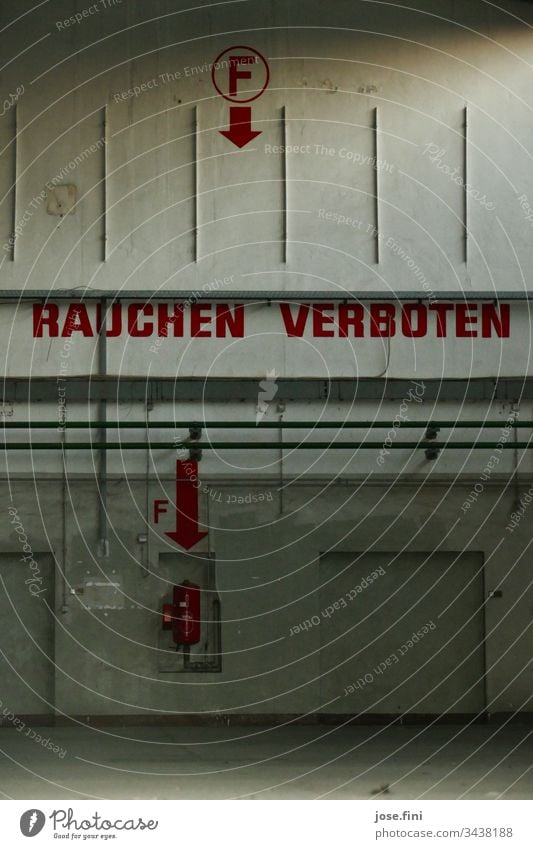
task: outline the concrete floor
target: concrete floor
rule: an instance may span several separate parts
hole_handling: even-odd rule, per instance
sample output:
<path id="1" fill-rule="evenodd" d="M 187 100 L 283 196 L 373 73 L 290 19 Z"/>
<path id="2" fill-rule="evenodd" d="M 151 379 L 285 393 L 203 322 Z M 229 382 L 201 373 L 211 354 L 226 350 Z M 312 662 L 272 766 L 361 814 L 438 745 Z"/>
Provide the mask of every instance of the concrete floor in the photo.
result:
<path id="1" fill-rule="evenodd" d="M 31 729 L 45 738 L 41 743 L 12 728 L 0 728 L 0 792 L 8 799 L 80 799 L 84 798 L 155 799 L 224 799 L 242 797 L 257 799 L 311 799 L 319 797 L 342 799 L 368 799 L 383 785 L 390 785 L 386 799 L 492 799 L 531 799 L 533 795 L 532 728 L 524 725 L 502 726 L 480 725 L 466 729 L 459 726 L 423 727 L 295 727 L 269 728 L 257 727 L 203 728 L 199 727 L 79 729 L 75 727 Z M 47 739 L 66 753 L 62 757 L 45 748 Z"/>

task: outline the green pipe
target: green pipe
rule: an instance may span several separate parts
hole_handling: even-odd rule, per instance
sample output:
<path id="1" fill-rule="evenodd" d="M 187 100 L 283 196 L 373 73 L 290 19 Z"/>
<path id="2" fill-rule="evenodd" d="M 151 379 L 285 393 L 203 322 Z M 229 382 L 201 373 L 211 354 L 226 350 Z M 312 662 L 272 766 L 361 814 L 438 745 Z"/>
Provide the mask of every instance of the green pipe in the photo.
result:
<path id="1" fill-rule="evenodd" d="M 235 442 L 180 442 L 64 442 L 22 443 L 0 444 L 0 450 L 60 450 L 63 444 L 67 450 L 130 450 L 194 448 L 207 449 L 257 450 L 270 449 L 301 449 L 305 450 L 328 449 L 338 450 L 373 449 L 380 449 L 384 447 L 382 442 Z M 386 449 L 493 449 L 533 449 L 533 442 L 492 443 L 488 442 L 441 442 L 422 440 L 418 442 L 394 442 Z"/>
<path id="2" fill-rule="evenodd" d="M 204 428 L 223 429 L 241 428 L 246 429 L 312 429 L 316 428 L 339 429 L 389 428 L 393 426 L 393 422 L 367 421 L 300 421 L 262 422 L 220 421 L 196 422 L 190 421 L 150 421 L 147 426 L 152 429 L 188 428 L 195 424 Z M 6 422 L 0 425 L 7 429 L 57 429 L 58 427 L 70 429 L 145 429 L 147 425 L 146 421 L 138 422 L 64 421 L 59 425 L 58 421 L 18 422 Z M 503 428 L 504 426 L 533 429 L 533 421 L 463 421 L 448 420 L 424 422 L 410 421 L 395 423 L 394 427 L 417 429 L 428 428 Z"/>

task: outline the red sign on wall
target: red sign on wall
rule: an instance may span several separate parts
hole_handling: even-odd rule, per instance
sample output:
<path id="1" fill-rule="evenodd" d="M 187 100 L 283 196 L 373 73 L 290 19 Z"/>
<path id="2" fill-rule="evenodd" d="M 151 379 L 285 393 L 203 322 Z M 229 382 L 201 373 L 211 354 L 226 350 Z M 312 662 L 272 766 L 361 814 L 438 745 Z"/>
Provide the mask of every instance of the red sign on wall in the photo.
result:
<path id="1" fill-rule="evenodd" d="M 257 50 L 243 45 L 237 45 L 224 50 L 214 61 L 212 71 L 212 81 L 217 92 L 226 100 L 233 104 L 247 104 L 259 98 L 268 86 L 270 73 L 267 61 Z M 242 148 L 262 132 L 252 129 L 252 106 L 232 105 L 229 111 L 229 130 L 218 131 L 236 146 Z"/>

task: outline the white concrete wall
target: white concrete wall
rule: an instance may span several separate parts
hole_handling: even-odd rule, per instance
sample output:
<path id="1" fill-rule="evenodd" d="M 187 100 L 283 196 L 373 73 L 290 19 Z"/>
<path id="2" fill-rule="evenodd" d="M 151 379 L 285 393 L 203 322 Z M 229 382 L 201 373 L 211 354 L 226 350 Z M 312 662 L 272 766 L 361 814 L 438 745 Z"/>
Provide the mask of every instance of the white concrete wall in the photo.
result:
<path id="1" fill-rule="evenodd" d="M 533 203 L 529 130 L 532 103 L 528 75 L 533 52 L 529 31 L 512 14 L 528 20 L 532 12 L 523 2 L 506 3 L 506 14 L 480 2 L 464 5 L 432 1 L 413 11 L 382 4 L 339 2 L 327 10 L 322 3 L 230 3 L 183 13 L 170 2 L 122 3 L 60 31 L 55 23 L 84 4 L 62 3 L 27 16 L 9 30 L 9 59 L 2 76 L 5 91 L 26 86 L 19 103 L 19 146 L 17 216 L 34 211 L 17 242 L 17 263 L 3 263 L 3 287 L 199 288 L 213 278 L 238 273 L 241 288 L 419 290 L 408 263 L 384 244 L 379 267 L 375 262 L 373 240 L 365 225 L 375 225 L 372 169 L 366 161 L 355 165 L 346 156 L 372 156 L 373 109 L 379 108 L 381 229 L 384 241 L 393 238 L 437 290 L 518 289 L 528 286 L 532 230 L 518 199 L 524 194 Z M 240 152 L 217 132 L 227 126 L 228 106 L 214 90 L 206 66 L 235 39 L 249 42 L 268 58 L 272 73 L 268 90 L 253 107 L 253 122 L 263 134 Z M 61 222 L 30 205 L 47 181 L 102 138 L 102 109 L 107 103 L 109 125 L 108 262 L 102 265 L 103 155 L 100 147 L 69 173 L 80 199 L 76 213 Z M 469 108 L 468 180 L 484 202 L 471 198 L 469 206 L 470 257 L 464 265 L 461 189 L 424 151 L 429 144 L 443 148 L 442 165 L 463 170 L 463 109 Z M 288 154 L 290 262 L 282 263 L 282 156 L 265 151 L 281 142 L 281 106 L 287 107 L 288 144 L 310 146 L 312 152 Z M 199 123 L 200 263 L 193 263 L 193 109 L 197 106 Z M 320 209 L 344 214 L 365 224 L 364 231 L 322 219 Z M 115 96 L 155 78 L 159 85 L 118 103 Z M 0 224 L 3 240 L 10 236 L 11 208 L 7 197 Z M 1 119 L 2 140 L 9 139 L 14 114 L 11 108 Z M 2 197 L 9 190 L 13 176 L 7 161 L 0 176 Z M 42 41 L 17 60 L 18 52 L 40 37 Z M 181 78 L 165 83 L 160 75 L 179 72 Z M 335 150 L 331 155 L 314 152 L 317 144 Z"/>
<path id="2" fill-rule="evenodd" d="M 5 92 L 26 88 L 19 100 L 16 210 L 13 218 L 14 148 L 5 147 L 0 168 L 0 287 L 5 290 L 39 289 L 45 297 L 58 289 L 141 290 L 201 290 L 217 279 L 232 278 L 232 288 L 252 293 L 258 289 L 310 291 L 454 292 L 475 302 L 476 291 L 529 290 L 533 248 L 527 204 L 533 201 L 531 149 L 533 35 L 516 15 L 533 24 L 533 7 L 508 1 L 505 13 L 485 3 L 415 2 L 410 10 L 393 3 L 232 2 L 185 12 L 185 3 L 124 1 L 68 27 L 55 25 L 85 5 L 81 1 L 55 3 L 25 16 L 2 34 L 6 63 L 0 77 Z M 444 451 L 435 463 L 428 462 L 422 451 L 392 451 L 380 465 L 378 452 L 285 452 L 282 469 L 278 451 L 203 453 L 201 521 L 209 524 L 223 606 L 225 662 L 222 676 L 168 678 L 158 672 L 159 609 L 165 583 L 158 571 L 158 554 L 176 550 L 150 521 L 150 576 L 137 541 L 155 497 L 173 497 L 174 450 L 154 451 L 147 485 L 145 452 L 109 454 L 109 558 L 98 552 L 96 455 L 67 451 L 68 486 L 65 523 L 60 461 L 57 452 L 2 453 L 3 551 L 22 554 L 6 508 L 15 504 L 33 552 L 54 552 L 56 566 L 54 710 L 77 715 L 163 711 L 180 712 L 301 713 L 326 711 L 321 687 L 320 628 L 289 640 L 290 627 L 315 614 L 320 603 L 320 555 L 326 551 L 469 551 L 484 560 L 487 711 L 531 711 L 528 648 L 531 512 L 525 509 L 515 529 L 508 526 L 530 486 L 531 456 L 504 449 L 487 474 L 492 451 Z M 227 127 L 228 107 L 214 92 L 206 66 L 228 45 L 248 42 L 269 58 L 271 86 L 253 108 L 253 123 L 263 134 L 239 153 L 217 131 Z M 468 356 L 451 340 L 446 358 L 440 344 L 425 342 L 413 371 L 413 346 L 394 352 L 392 375 L 465 377 L 529 374 L 529 313 L 524 306 L 503 360 L 499 339 Z M 2 334 L 9 376 L 59 374 L 61 341 L 28 347 L 28 320 L 12 321 L 12 305 L 3 313 Z M 346 419 L 394 421 L 403 402 L 288 402 L 284 417 L 290 420 Z M 218 376 L 261 376 L 263 366 L 291 376 L 323 376 L 275 336 L 265 342 L 258 362 L 243 348 L 243 362 L 219 366 Z M 128 610 L 85 613 L 73 593 L 63 600 L 61 571 L 72 588 L 96 574 L 119 581 L 128 593 Z M 493 418 L 504 428 L 513 403 L 427 402 L 409 405 L 408 420 Z M 256 404 L 229 397 L 224 404 L 155 404 L 151 418 L 255 420 Z M 64 168 L 79 191 L 76 211 L 61 220 L 46 213 L 41 191 Z M 463 191 L 442 169 L 465 169 L 462 132 L 465 105 L 468 109 L 468 179 L 477 195 L 468 204 L 468 257 L 465 263 Z M 112 365 L 117 374 L 174 374 L 175 362 L 164 352 Z M 5 405 L 5 420 L 59 420 L 57 402 Z M 270 148 L 282 142 L 281 108 L 286 107 L 288 143 L 300 149 L 287 154 L 288 244 L 284 263 L 282 155 Z M 378 108 L 381 259 L 376 262 L 372 129 Z M 101 146 L 103 109 L 108 106 L 107 261 L 103 263 L 104 159 Z M 193 109 L 198 114 L 198 258 L 194 238 Z M 110 418 L 141 420 L 144 407 L 133 401 L 109 406 Z M 69 376 L 95 371 L 78 346 L 70 353 Z M 365 354 L 366 375 L 381 373 L 384 355 L 382 342 Z M 260 441 L 278 432 L 222 431 L 216 437 Z M 15 113 L 13 106 L 0 119 L 0 146 L 9 144 Z M 500 440 L 502 431 L 456 430 L 454 438 Z M 58 439 L 57 432 L 9 431 L 10 440 Z M 69 404 L 69 416 L 81 420 L 97 415 L 96 404 Z M 386 440 L 387 431 L 343 431 L 342 438 Z M 266 502 L 235 506 L 230 495 L 271 494 Z M 14 223 L 24 219 L 13 260 L 5 246 Z M 205 353 L 187 372 L 204 377 L 211 365 Z M 125 100 L 121 94 L 156 78 L 157 85 Z M 531 419 L 531 402 L 521 403 L 521 418 Z M 154 439 L 187 435 L 181 432 L 153 432 Z M 87 431 L 68 432 L 68 440 L 90 438 Z M 143 439 L 143 433 L 123 431 L 120 439 Z M 328 441 L 336 433 L 319 430 L 313 438 Z M 303 439 L 305 432 L 284 431 L 285 439 Z M 401 430 L 401 438 L 415 439 L 421 431 Z M 503 591 L 502 599 L 488 601 L 495 588 Z M 83 163 L 71 169 L 68 164 L 83 153 Z M 348 668 L 345 687 L 359 669 Z M 169 83 L 160 74 L 181 74 Z M 266 416 L 277 416 L 276 399 Z"/>

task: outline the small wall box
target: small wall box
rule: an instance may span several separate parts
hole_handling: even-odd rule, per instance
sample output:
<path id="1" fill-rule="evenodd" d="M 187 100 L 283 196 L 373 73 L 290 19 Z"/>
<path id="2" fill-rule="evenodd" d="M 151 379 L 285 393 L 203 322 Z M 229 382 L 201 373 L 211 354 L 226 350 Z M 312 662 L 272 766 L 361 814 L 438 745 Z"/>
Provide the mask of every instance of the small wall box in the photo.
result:
<path id="1" fill-rule="evenodd" d="M 72 210 L 76 202 L 77 193 L 75 184 L 59 185 L 47 190 L 47 212 L 49 215 L 64 216 Z"/>

